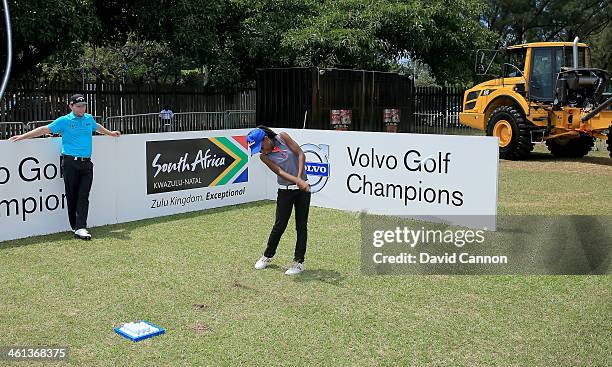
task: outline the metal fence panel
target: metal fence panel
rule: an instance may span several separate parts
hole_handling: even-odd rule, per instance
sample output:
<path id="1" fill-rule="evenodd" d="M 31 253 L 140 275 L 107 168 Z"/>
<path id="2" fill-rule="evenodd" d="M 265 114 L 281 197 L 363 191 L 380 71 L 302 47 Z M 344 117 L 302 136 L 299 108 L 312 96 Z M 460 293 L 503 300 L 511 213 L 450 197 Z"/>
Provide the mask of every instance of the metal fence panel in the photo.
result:
<path id="1" fill-rule="evenodd" d="M 415 105 L 412 123 L 410 125 L 409 132 L 416 133 L 439 134 L 458 134 L 463 135 L 470 134 L 480 134 L 479 131 L 463 125 L 459 121 L 459 114 L 462 110 L 463 93 L 463 89 L 455 87 L 418 87 L 415 91 Z"/>
<path id="2" fill-rule="evenodd" d="M 243 111 L 235 110 L 233 111 L 226 111 L 225 122 L 224 121 L 225 127 L 229 129 L 252 128 L 256 126 L 256 111 Z"/>
<path id="3" fill-rule="evenodd" d="M 0 121 L 0 140 L 4 140 L 9 138 L 12 136 L 23 134 L 33 130 L 41 126 L 45 126 L 49 124 L 55 120 L 40 120 L 42 121 L 18 122 L 10 122 Z M 94 116 L 94 119 L 99 123 L 102 119 L 98 116 Z"/>
<path id="4" fill-rule="evenodd" d="M 153 133 L 166 132 L 192 131 L 216 130 L 242 128 L 250 128 L 255 127 L 255 111 L 249 110 L 231 110 L 222 112 L 193 112 L 175 113 L 170 119 L 163 119 L 156 113 L 143 114 L 120 116 L 112 116 L 106 119 L 104 124 L 107 129 L 114 130 L 118 130 L 125 134 Z"/>
<path id="5" fill-rule="evenodd" d="M 0 122 L 0 140 L 9 139 L 11 136 L 18 135 L 25 133 L 27 127 L 24 123 L 20 122 Z"/>
<path id="6" fill-rule="evenodd" d="M 195 112 L 175 113 L 171 119 L 161 119 L 158 113 L 141 114 L 120 116 L 112 116 L 103 121 L 98 115 L 94 118 L 109 130 L 117 130 L 124 134 L 158 133 L 163 132 L 217 130 L 255 127 L 255 111 L 232 110 L 221 112 Z M 46 120 L 42 121 L 32 121 L 27 123 L 17 122 L 0 122 L 0 139 L 4 140 L 16 135 L 22 134 L 41 126 L 47 125 L 54 120 Z"/>

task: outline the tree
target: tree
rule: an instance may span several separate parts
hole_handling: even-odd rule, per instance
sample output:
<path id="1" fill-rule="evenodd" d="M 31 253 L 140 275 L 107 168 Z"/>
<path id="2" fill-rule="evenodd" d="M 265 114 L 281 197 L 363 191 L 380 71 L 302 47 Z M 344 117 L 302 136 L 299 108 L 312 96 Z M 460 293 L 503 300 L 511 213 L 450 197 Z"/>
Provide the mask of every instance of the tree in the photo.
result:
<path id="1" fill-rule="evenodd" d="M 609 26 L 601 32 L 599 34 L 591 36 L 592 58 L 592 62 L 594 67 L 603 68 L 608 70 L 612 70 L 612 48 L 609 46 L 612 45 L 612 26 Z"/>
<path id="2" fill-rule="evenodd" d="M 71 60 L 78 61 L 78 44 L 88 42 L 98 30 L 100 25 L 94 11 L 93 0 L 30 0 L 26 1 L 14 0 L 9 0 L 9 8 L 12 20 L 13 52 L 14 57 L 12 75 L 16 77 L 30 73 L 43 61 L 54 55 L 62 53 Z M 5 30 L 2 26 L 2 54 L 4 59 L 6 53 L 4 43 L 6 36 Z"/>
<path id="3" fill-rule="evenodd" d="M 234 7 L 229 0 L 217 0 L 213 1 L 199 0 L 162 0 L 158 1 L 136 0 L 134 5 L 136 17 L 134 29 L 138 35 L 144 39 L 160 42 L 168 46 L 167 52 L 181 57 L 185 62 L 184 68 L 190 68 L 214 65 L 223 61 L 224 38 L 228 31 L 225 27 L 227 23 L 233 23 L 232 18 L 236 16 L 233 11 Z"/>
<path id="4" fill-rule="evenodd" d="M 538 41 L 571 41 L 577 36 L 584 40 L 598 34 L 609 27 L 612 21 L 612 6 L 610 0 L 489 0 L 488 8 L 483 14 L 482 20 L 486 27 L 499 35 L 498 46 L 503 46 Z"/>
<path id="5" fill-rule="evenodd" d="M 223 40 L 224 45 L 223 54 L 226 62 L 218 63 L 227 69 L 229 62 L 233 62 L 234 73 L 239 76 L 241 81 L 254 81 L 256 68 L 279 67 L 289 67 L 296 66 L 294 51 L 282 45 L 286 33 L 304 24 L 307 19 L 317 15 L 320 11 L 320 1 L 316 0 L 236 0 L 231 2 L 234 6 L 231 16 L 232 23 L 226 22 L 224 28 L 227 32 Z"/>
<path id="6" fill-rule="evenodd" d="M 471 78 L 473 52 L 475 48 L 485 47 L 494 39 L 492 33 L 483 28 L 479 21 L 480 13 L 485 9 L 479 0 L 463 0 L 403 1 L 379 0 L 368 1 L 358 0 L 324 1 L 317 15 L 304 21 L 304 25 L 287 32 L 282 43 L 287 52 L 292 53 L 298 65 L 332 67 L 345 67 L 387 71 L 394 68 L 399 57 L 403 56 L 426 63 L 431 69 L 437 80 L 441 82 L 451 82 L 463 81 Z"/>

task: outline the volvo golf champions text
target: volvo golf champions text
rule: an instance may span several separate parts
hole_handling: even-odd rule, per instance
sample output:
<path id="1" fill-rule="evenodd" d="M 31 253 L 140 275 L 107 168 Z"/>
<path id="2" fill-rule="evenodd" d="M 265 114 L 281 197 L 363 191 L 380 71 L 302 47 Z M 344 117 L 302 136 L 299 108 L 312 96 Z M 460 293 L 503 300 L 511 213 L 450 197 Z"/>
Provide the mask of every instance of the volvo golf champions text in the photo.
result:
<path id="1" fill-rule="evenodd" d="M 446 187 L 432 187 L 426 184 L 424 179 L 410 184 L 395 182 L 382 182 L 369 179 L 365 173 L 350 173 L 346 181 L 347 189 L 353 194 L 357 194 L 402 200 L 406 207 L 412 202 L 423 202 L 438 205 L 461 207 L 464 203 L 463 193 L 459 190 L 453 190 Z M 347 147 L 350 166 L 358 168 L 367 168 L 391 171 L 398 170 L 405 170 L 419 174 L 432 175 L 448 175 L 451 164 L 451 153 L 440 151 L 432 155 L 424 157 L 418 150 L 410 149 L 402 156 L 379 154 L 373 147 L 369 150 L 363 150 L 359 147 L 355 148 Z"/>

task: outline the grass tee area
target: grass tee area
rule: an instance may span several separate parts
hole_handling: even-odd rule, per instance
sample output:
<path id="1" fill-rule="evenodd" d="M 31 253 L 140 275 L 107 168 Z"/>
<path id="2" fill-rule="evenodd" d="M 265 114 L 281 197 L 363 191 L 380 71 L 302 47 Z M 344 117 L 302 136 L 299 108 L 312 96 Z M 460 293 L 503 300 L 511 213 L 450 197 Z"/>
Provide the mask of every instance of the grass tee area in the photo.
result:
<path id="1" fill-rule="evenodd" d="M 69 346 L 69 365 L 98 366 L 135 365 L 235 365 L 542 366 L 609 366 L 612 350 L 612 277 L 606 276 L 368 276 L 360 274 L 360 220 L 356 214 L 311 207 L 306 272 L 293 278 L 283 275 L 284 268 L 291 262 L 295 238 L 292 221 L 282 240 L 273 267 L 258 272 L 252 267 L 262 252 L 274 218 L 274 202 L 257 203 L 91 229 L 94 240 L 84 243 L 65 233 L 0 243 L 0 346 Z M 612 214 L 612 162 L 605 152 L 595 152 L 582 160 L 556 160 L 541 150 L 525 162 L 500 161 L 499 214 Z M 135 344 L 114 334 L 113 328 L 121 323 L 143 319 L 168 329 L 167 334 Z"/>

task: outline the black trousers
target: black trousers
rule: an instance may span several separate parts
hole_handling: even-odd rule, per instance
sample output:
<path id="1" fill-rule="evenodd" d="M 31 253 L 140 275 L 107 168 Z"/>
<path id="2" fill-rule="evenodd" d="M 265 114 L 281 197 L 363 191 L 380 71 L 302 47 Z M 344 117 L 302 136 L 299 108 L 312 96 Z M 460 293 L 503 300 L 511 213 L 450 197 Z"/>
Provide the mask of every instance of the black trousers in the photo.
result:
<path id="1" fill-rule="evenodd" d="M 89 202 L 89 196 L 93 180 L 93 163 L 90 161 L 84 161 L 76 160 L 66 157 L 62 157 L 62 167 L 69 221 L 70 225 L 73 230 L 87 228 L 87 222 Z"/>
<path id="2" fill-rule="evenodd" d="M 286 228 L 291 215 L 293 207 L 295 207 L 295 218 L 297 237 L 296 245 L 294 255 L 294 261 L 303 263 L 307 245 L 307 225 L 311 193 L 298 190 L 287 190 L 279 189 L 277 195 L 276 216 L 275 223 L 270 234 L 264 256 L 272 258 L 275 255 L 280 239 Z"/>

